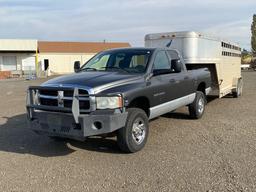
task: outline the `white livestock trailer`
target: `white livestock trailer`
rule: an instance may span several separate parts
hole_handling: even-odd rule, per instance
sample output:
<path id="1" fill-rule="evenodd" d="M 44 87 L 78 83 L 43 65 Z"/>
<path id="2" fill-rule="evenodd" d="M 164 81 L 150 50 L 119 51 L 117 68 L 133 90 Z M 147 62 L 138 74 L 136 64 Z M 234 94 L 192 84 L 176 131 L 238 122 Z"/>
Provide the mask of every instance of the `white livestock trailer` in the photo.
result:
<path id="1" fill-rule="evenodd" d="M 241 49 L 238 44 L 229 41 L 205 35 L 197 32 L 189 31 L 187 32 L 175 32 L 161 33 L 149 34 L 145 36 L 145 47 L 167 47 L 178 50 L 182 56 L 185 62 L 188 69 L 192 69 L 206 67 L 210 70 L 212 78 L 212 90 L 210 94 L 222 97 L 232 92 L 235 97 L 240 96 L 242 92 L 242 88 L 243 84 L 241 74 Z"/>

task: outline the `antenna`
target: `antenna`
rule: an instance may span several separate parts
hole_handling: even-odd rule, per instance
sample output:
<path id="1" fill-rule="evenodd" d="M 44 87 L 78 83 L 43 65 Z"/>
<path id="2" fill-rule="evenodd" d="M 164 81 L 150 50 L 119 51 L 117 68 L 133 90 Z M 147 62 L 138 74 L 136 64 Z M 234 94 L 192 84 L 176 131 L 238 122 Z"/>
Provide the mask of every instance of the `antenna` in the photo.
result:
<path id="1" fill-rule="evenodd" d="M 168 44 L 166 44 L 166 47 L 170 48 L 168 47 L 170 47 L 172 43 L 172 38 Z"/>

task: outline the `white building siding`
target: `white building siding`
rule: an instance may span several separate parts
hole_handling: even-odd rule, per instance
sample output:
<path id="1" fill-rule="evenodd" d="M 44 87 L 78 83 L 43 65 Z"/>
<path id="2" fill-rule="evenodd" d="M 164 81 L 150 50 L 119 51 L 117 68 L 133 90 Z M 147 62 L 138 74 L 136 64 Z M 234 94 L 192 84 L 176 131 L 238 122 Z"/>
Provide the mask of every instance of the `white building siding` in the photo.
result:
<path id="1" fill-rule="evenodd" d="M 96 54 L 88 53 L 89 54 L 81 53 L 77 53 L 79 54 L 73 53 L 40 53 L 39 58 L 39 68 L 42 70 L 44 70 L 44 61 L 47 60 L 49 61 L 48 75 L 52 75 L 65 74 L 74 72 L 74 62 L 76 61 L 80 61 L 82 65 L 84 63 L 94 56 Z"/>
<path id="2" fill-rule="evenodd" d="M 35 54 L 25 53 L 0 53 L 0 71 L 19 71 L 25 68 L 23 66 L 25 60 L 26 61 L 29 58 L 34 58 L 35 60 Z M 16 66 L 13 65 L 11 66 L 7 64 L 6 66 L 7 59 L 8 60 L 11 62 L 12 59 L 13 61 L 15 57 L 16 62 L 13 62 Z M 35 70 L 35 61 L 34 63 L 34 67 L 32 67 L 32 70 Z M 25 63 L 26 65 L 26 62 Z"/>

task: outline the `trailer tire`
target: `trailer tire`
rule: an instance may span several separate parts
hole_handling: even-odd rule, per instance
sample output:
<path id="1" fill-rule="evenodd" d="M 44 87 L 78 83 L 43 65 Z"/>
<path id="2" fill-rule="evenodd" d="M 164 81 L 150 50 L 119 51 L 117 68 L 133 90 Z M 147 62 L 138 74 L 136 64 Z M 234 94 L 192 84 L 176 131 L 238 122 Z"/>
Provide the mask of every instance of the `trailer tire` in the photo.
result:
<path id="1" fill-rule="evenodd" d="M 129 153 L 133 153 L 141 150 L 145 145 L 147 140 L 149 129 L 148 121 L 148 117 L 144 110 L 137 108 L 129 108 L 128 110 L 127 108 L 128 114 L 128 115 L 125 127 L 122 128 L 118 130 L 117 135 L 117 142 L 120 149 L 124 152 Z"/>
<path id="2" fill-rule="evenodd" d="M 207 103 L 205 94 L 202 92 L 201 91 L 197 91 L 196 94 L 195 100 L 189 105 L 189 109 L 190 117 L 193 119 L 200 119 L 202 117 L 205 110 L 206 103 Z"/>
<path id="3" fill-rule="evenodd" d="M 242 95 L 243 85 L 243 80 L 240 78 L 237 83 L 237 87 L 232 93 L 233 97 L 236 98 L 240 97 Z"/>

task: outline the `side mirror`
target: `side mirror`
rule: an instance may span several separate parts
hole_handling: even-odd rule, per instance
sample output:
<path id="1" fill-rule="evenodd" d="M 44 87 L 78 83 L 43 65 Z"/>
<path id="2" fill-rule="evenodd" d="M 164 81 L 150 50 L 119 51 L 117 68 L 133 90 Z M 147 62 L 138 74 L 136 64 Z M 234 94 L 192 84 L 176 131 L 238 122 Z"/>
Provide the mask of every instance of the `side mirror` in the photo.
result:
<path id="1" fill-rule="evenodd" d="M 173 72 L 178 73 L 182 71 L 181 65 L 181 61 L 177 59 L 173 60 L 171 62 L 172 67 L 171 68 L 175 71 Z"/>
<path id="2" fill-rule="evenodd" d="M 77 72 L 75 73 L 79 72 L 80 68 L 80 61 L 75 61 L 74 64 L 74 72 Z"/>

